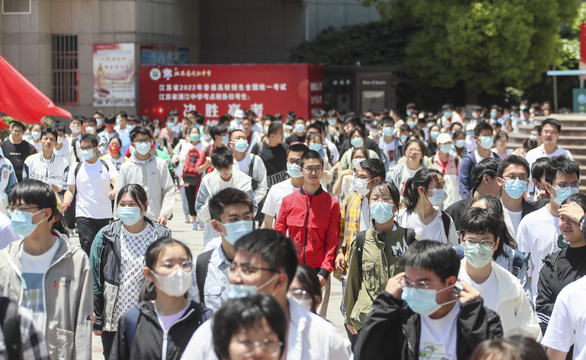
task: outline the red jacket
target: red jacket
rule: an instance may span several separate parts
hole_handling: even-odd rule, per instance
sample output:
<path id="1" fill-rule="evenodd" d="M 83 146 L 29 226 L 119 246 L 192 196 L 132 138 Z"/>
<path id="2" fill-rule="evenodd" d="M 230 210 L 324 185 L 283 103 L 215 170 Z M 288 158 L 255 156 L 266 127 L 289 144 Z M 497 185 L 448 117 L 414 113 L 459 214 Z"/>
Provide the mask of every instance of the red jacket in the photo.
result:
<path id="1" fill-rule="evenodd" d="M 326 278 L 333 270 L 336 248 L 338 243 L 340 214 L 339 201 L 320 187 L 314 195 L 308 195 L 303 188 L 285 197 L 282 203 L 274 229 L 286 235 L 292 238 L 297 248 L 299 261 L 313 268 L 320 269 L 319 273 Z"/>

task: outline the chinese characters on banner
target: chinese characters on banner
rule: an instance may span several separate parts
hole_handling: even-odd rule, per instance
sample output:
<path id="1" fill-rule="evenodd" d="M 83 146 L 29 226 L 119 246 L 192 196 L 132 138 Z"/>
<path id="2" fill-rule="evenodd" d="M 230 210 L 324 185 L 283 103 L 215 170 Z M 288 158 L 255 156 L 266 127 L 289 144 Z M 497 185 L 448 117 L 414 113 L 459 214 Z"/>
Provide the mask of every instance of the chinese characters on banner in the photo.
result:
<path id="1" fill-rule="evenodd" d="M 204 115 L 207 121 L 215 122 L 226 113 L 232 114 L 239 109 L 250 109 L 260 117 L 265 114 L 286 113 L 291 110 L 305 118 L 310 118 L 313 111 L 323 108 L 323 65 L 303 64 L 281 65 L 194 65 L 172 66 L 141 66 L 139 73 L 140 97 L 140 114 L 149 116 L 151 120 L 157 118 L 161 119 L 173 109 L 177 109 L 182 116 L 187 116 L 188 111 L 195 110 Z"/>
<path id="2" fill-rule="evenodd" d="M 94 44 L 93 51 L 93 106 L 135 106 L 135 65 L 134 44 L 129 43 L 127 44 Z"/>

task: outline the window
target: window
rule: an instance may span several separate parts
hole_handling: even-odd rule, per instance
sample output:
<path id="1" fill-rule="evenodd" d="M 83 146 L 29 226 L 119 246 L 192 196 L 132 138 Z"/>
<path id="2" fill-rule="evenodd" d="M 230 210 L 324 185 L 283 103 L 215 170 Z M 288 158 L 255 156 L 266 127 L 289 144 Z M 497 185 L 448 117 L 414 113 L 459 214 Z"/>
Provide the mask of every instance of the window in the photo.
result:
<path id="1" fill-rule="evenodd" d="M 79 103 L 79 82 L 78 59 L 78 44 L 77 35 L 52 35 L 52 40 L 51 44 L 52 52 L 52 99 L 56 104 L 65 105 L 74 105 Z"/>
<path id="2" fill-rule="evenodd" d="M 27 14 L 31 14 L 31 0 L 2 0 L 2 14 L 9 15 L 7 14 L 13 15 L 11 14 L 20 15 Z"/>

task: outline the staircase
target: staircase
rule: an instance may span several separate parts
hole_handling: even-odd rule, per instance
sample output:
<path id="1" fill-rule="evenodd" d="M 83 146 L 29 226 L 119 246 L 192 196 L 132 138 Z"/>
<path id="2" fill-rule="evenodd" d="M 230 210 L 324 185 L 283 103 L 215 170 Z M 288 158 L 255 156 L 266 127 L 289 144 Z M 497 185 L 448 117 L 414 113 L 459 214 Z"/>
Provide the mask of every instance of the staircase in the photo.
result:
<path id="1" fill-rule="evenodd" d="M 562 125 L 561 135 L 558 140 L 558 146 L 570 151 L 575 161 L 580 164 L 581 176 L 580 175 L 581 192 L 586 192 L 586 114 L 553 114 L 546 118 L 553 118 L 561 121 Z M 531 131 L 534 126 L 541 123 L 546 117 L 537 117 L 534 125 L 521 125 L 518 132 L 510 133 L 509 137 L 508 148 L 515 149 L 521 146 L 523 141 L 529 137 Z"/>

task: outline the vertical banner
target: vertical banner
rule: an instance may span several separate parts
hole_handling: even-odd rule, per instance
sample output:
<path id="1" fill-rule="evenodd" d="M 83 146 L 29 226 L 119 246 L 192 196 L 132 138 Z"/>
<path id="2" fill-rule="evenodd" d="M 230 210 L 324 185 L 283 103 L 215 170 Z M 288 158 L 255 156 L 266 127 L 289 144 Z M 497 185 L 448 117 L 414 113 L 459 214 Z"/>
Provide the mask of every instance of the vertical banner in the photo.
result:
<path id="1" fill-rule="evenodd" d="M 580 28 L 580 53 L 579 70 L 586 70 L 586 23 L 581 23 Z M 586 76 L 582 75 L 580 75 L 580 81 L 582 86 L 584 84 L 583 83 L 586 78 Z"/>
<path id="2" fill-rule="evenodd" d="M 135 63 L 134 44 L 130 43 L 124 44 L 94 44 L 93 51 L 93 106 L 135 106 Z"/>
<path id="3" fill-rule="evenodd" d="M 173 109 L 177 109 L 182 116 L 187 116 L 188 111 L 195 110 L 204 115 L 207 121 L 217 122 L 221 116 L 228 113 L 232 115 L 239 109 L 250 109 L 258 116 L 279 113 L 286 114 L 290 109 L 306 119 L 311 118 L 315 110 L 323 108 L 323 65 L 303 64 L 278 64 L 274 65 L 194 65 L 172 66 L 141 66 L 139 71 L 140 101 L 140 114 L 161 119 Z"/>

